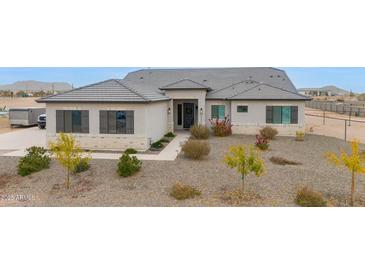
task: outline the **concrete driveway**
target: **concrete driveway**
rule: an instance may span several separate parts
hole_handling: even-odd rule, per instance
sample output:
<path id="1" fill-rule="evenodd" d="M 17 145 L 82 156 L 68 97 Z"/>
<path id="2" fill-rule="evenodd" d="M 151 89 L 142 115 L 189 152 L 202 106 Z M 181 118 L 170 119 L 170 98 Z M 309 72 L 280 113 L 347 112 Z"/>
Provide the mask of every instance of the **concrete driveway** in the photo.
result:
<path id="1" fill-rule="evenodd" d="M 39 146 L 46 147 L 46 130 L 41 130 L 36 127 L 21 129 L 11 132 L 0 134 L 0 156 L 16 156 L 20 157 L 25 155 L 26 153 L 25 149 L 34 146 Z M 138 159 L 143 160 L 174 161 L 181 150 L 180 144 L 184 142 L 189 138 L 190 134 L 184 132 L 178 134 L 174 140 L 165 147 L 165 149 L 158 154 L 137 154 L 135 155 Z M 119 159 L 122 153 L 112 153 L 104 152 L 106 153 L 94 152 L 96 153 L 91 153 L 91 157 L 95 159 Z"/>
<path id="2" fill-rule="evenodd" d="M 46 147 L 46 131 L 38 129 L 38 127 L 32 127 L 30 128 L 21 129 L 14 131 L 0 134 L 0 155 L 8 154 L 6 152 L 17 151 L 23 151 L 27 148 L 33 146 L 41 146 Z"/>

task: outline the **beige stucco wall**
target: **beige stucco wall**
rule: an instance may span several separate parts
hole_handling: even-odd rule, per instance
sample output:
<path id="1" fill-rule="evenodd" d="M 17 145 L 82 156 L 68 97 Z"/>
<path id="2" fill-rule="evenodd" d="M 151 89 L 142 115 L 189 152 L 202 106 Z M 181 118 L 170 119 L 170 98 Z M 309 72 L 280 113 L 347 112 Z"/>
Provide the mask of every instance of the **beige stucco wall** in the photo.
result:
<path id="1" fill-rule="evenodd" d="M 156 141 L 162 138 L 168 131 L 167 124 L 168 126 L 168 111 L 169 101 L 164 101 L 158 102 L 153 103 L 145 104 L 146 110 L 145 109 L 146 121 L 146 135 L 148 139 L 149 139 L 151 143 Z"/>
<path id="2" fill-rule="evenodd" d="M 206 108 L 205 103 L 206 105 L 206 91 L 204 90 L 170 90 L 165 92 L 166 95 L 172 99 L 169 103 L 168 107 L 171 109 L 171 113 L 168 116 L 168 131 L 173 131 L 174 129 L 174 102 L 173 100 L 181 99 L 185 99 L 189 100 L 193 99 L 198 101 L 198 111 L 199 123 L 204 124 L 205 124 L 205 119 L 200 119 L 200 117 L 205 117 Z M 202 110 L 202 115 L 200 114 L 200 110 Z"/>
<path id="3" fill-rule="evenodd" d="M 96 150 L 114 150 L 121 151 L 131 147 L 140 150 L 146 150 L 149 146 L 149 138 L 152 138 L 156 133 L 149 129 L 147 131 L 146 121 L 147 111 L 153 111 L 153 107 L 145 107 L 153 104 L 108 104 L 100 103 L 94 104 L 56 103 L 47 103 L 46 109 L 47 119 L 47 143 L 51 141 L 55 141 L 57 137 L 56 130 L 56 110 L 89 110 L 89 133 L 85 134 L 77 133 L 73 134 L 82 148 Z M 134 110 L 134 134 L 99 134 L 99 110 Z"/>
<path id="4" fill-rule="evenodd" d="M 297 130 L 304 130 L 305 127 L 304 114 L 305 101 L 241 101 L 231 101 L 231 108 L 232 130 L 234 134 L 257 134 L 261 128 L 267 125 L 275 128 L 279 130 L 279 135 L 286 136 L 290 136 L 295 135 Z M 298 106 L 298 124 L 266 124 L 266 106 Z M 248 113 L 237 113 L 237 105 L 248 105 Z"/>

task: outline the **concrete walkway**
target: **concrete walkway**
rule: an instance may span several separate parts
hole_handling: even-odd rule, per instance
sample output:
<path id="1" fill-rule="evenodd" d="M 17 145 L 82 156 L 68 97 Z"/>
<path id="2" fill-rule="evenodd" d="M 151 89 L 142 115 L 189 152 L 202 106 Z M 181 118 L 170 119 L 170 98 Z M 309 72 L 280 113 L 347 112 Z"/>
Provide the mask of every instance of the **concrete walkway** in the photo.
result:
<path id="1" fill-rule="evenodd" d="M 181 150 L 181 143 L 185 142 L 188 138 L 189 138 L 190 134 L 182 133 L 178 133 L 176 137 L 158 154 L 133 154 L 140 160 L 146 160 L 169 161 L 174 161 Z M 119 153 L 92 153 L 92 158 L 95 159 L 119 159 L 119 157 L 123 154 Z"/>
<path id="2" fill-rule="evenodd" d="M 21 157 L 25 155 L 26 153 L 25 149 L 32 146 L 39 146 L 46 147 L 45 135 L 45 131 L 37 128 L 27 128 L 29 129 L 20 130 L 13 132 L 2 134 L 0 134 L 0 156 L 14 156 Z M 181 143 L 185 142 L 189 137 L 191 133 L 185 132 L 179 132 L 175 138 L 158 154 L 135 154 L 136 157 L 141 160 L 173 161 L 174 161 L 181 150 Z M 95 152 L 90 154 L 93 159 L 119 159 L 122 153 Z"/>

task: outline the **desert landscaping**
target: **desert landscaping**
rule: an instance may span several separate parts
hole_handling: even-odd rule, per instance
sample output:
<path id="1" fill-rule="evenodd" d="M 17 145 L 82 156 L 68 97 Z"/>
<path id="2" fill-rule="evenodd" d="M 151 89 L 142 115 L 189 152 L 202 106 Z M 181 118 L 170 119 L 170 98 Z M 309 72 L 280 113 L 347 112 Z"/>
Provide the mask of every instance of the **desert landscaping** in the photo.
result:
<path id="1" fill-rule="evenodd" d="M 324 154 L 329 151 L 337 152 L 340 147 L 348 148 L 348 144 L 338 139 L 324 136 L 307 135 L 302 143 L 291 137 L 277 137 L 271 143 L 269 150 L 261 152 L 265 167 L 265 171 L 259 178 L 249 174 L 246 181 L 246 191 L 251 197 L 242 201 L 226 197 L 226 194 L 240 187 L 241 178 L 234 170 L 227 167 L 224 162 L 224 157 L 231 145 L 246 144 L 253 144 L 255 140 L 254 136 L 233 135 L 226 137 L 211 137 L 208 141 L 212 150 L 208 156 L 200 160 L 187 159 L 182 152 L 175 161 L 143 161 L 141 170 L 130 177 L 120 177 L 117 173 L 117 160 L 91 160 L 90 169 L 80 174 L 71 176 L 72 185 L 70 189 L 65 189 L 65 171 L 53 158 L 49 168 L 24 177 L 17 175 L 17 169 L 18 157 L 0 157 L 0 169 L 2 173 L 0 181 L 1 206 L 8 206 L 189 206 L 296 206 L 294 200 L 298 189 L 304 186 L 309 186 L 321 193 L 327 201 L 328 206 L 344 206 L 348 205 L 351 175 L 347 170 L 337 168 L 328 163 Z M 171 188 L 176 183 L 188 184 L 198 189 L 202 194 L 194 198 L 180 201 L 173 198 L 169 195 Z M 365 206 L 365 175 L 359 175 L 355 199 L 355 206 Z M 276 165 L 269 160 L 272 156 L 286 158 L 297 165 Z M 360 149 L 365 149 L 363 144 Z"/>

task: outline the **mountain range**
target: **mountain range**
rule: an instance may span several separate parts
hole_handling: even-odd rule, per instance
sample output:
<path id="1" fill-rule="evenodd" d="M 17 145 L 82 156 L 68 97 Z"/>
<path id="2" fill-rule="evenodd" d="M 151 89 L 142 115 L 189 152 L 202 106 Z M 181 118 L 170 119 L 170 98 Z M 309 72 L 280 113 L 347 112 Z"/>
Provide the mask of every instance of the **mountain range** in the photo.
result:
<path id="1" fill-rule="evenodd" d="M 30 92 L 46 91 L 44 92 L 51 91 L 57 91 L 61 92 L 71 90 L 72 86 L 68 83 L 64 82 L 45 82 L 30 80 L 28 81 L 18 81 L 11 84 L 4 85 L 0 85 L 0 91 L 11 91 L 15 92 L 22 91 Z"/>

